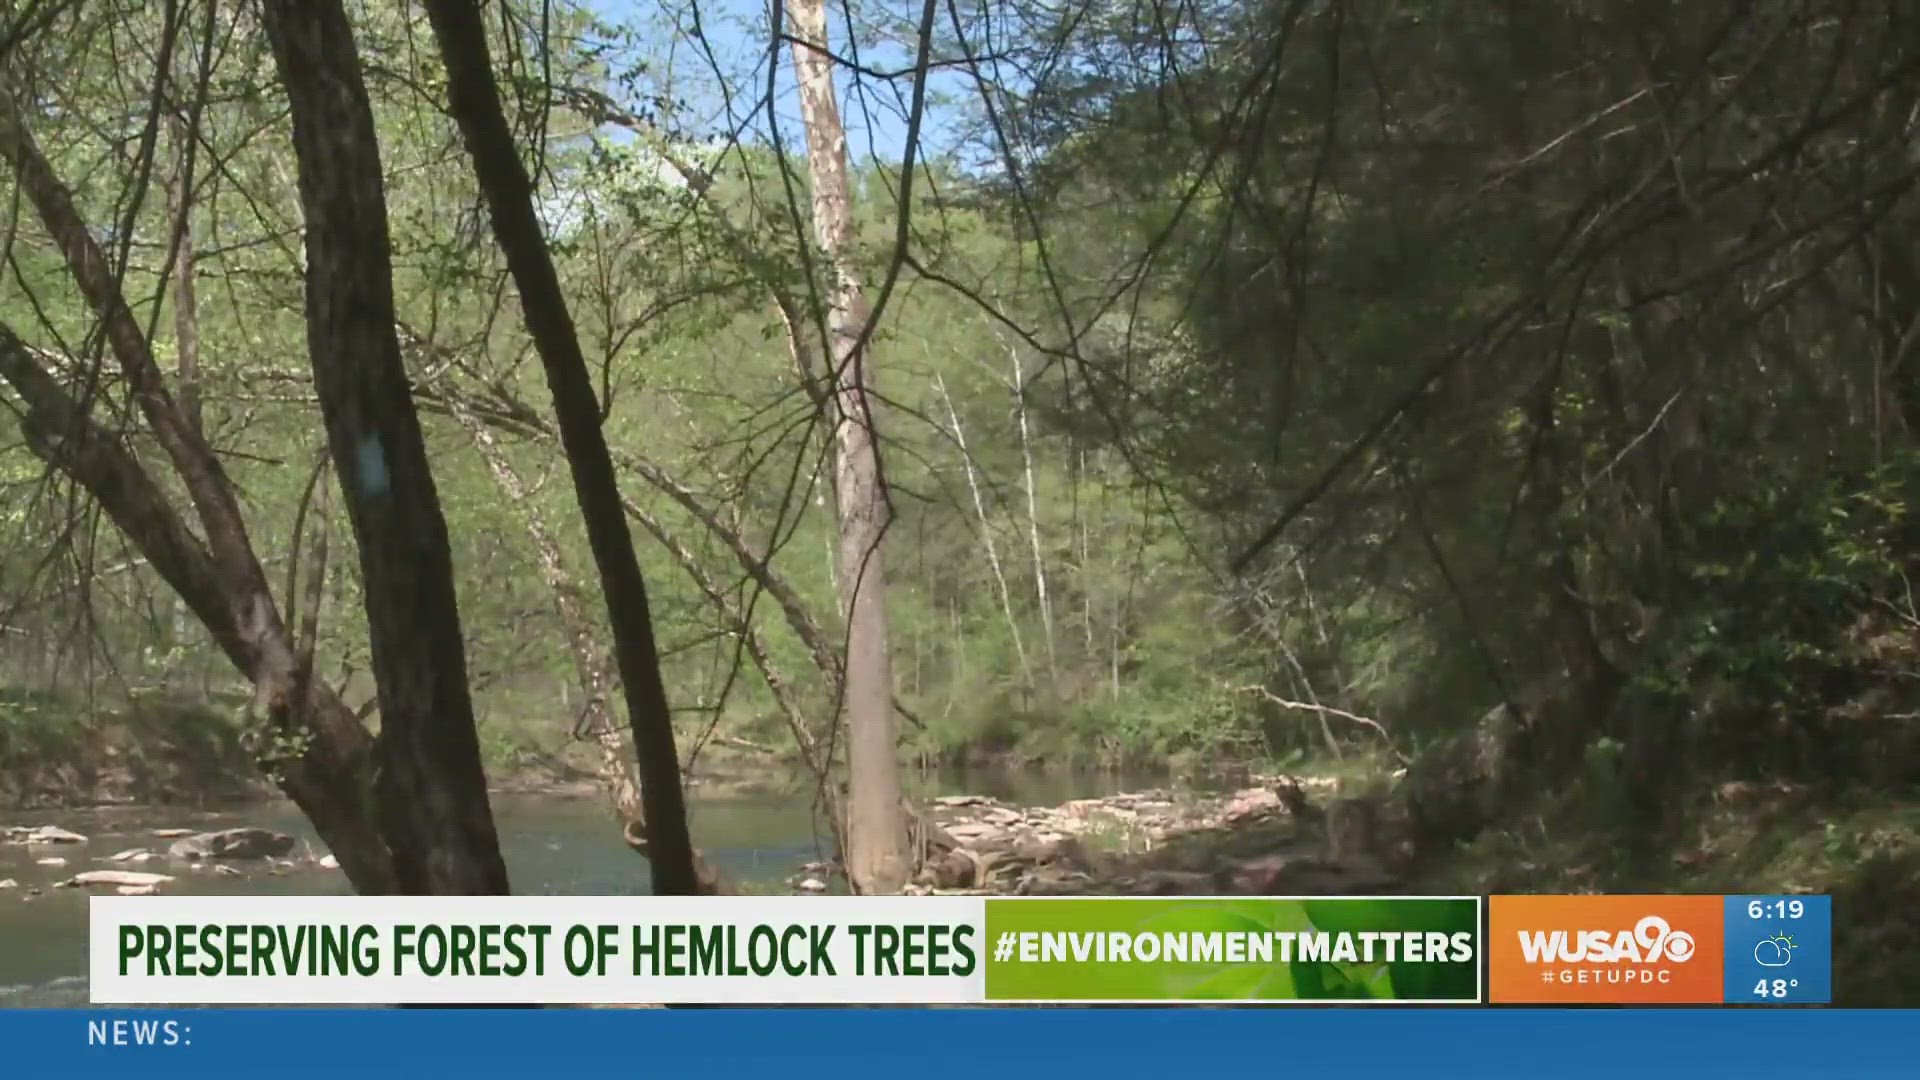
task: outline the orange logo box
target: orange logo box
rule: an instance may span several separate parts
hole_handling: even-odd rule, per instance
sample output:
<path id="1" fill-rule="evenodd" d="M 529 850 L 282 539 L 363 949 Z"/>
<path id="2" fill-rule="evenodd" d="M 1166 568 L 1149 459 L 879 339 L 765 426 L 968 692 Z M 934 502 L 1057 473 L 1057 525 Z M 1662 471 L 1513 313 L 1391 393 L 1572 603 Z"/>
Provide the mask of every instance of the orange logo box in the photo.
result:
<path id="1" fill-rule="evenodd" d="M 1492 896 L 1489 905 L 1489 1000 L 1494 1003 L 1616 1004 L 1723 1003 L 1724 903 L 1720 896 Z"/>

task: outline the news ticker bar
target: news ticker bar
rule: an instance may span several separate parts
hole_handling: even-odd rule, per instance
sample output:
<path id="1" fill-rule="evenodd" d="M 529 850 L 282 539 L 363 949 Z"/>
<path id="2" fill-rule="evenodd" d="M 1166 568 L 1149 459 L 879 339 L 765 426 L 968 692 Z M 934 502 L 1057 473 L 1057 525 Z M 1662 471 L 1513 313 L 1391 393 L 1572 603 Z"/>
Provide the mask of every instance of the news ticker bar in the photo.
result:
<path id="1" fill-rule="evenodd" d="M 915 1080 L 1088 1076 L 1116 1078 L 1263 1075 L 1447 1079 L 1539 1075 L 1561 1080 L 1665 1079 L 1899 1076 L 1912 1072 L 1914 1011 L 1834 1009 L 1439 1009 L 1069 1008 L 1031 1009 L 414 1009 L 0 1009 L 3 1075 L 71 1080 L 217 1080 L 295 1072 L 304 1076 L 545 1077 L 559 1068 L 572 1072 L 793 1080 L 841 1080 L 874 1062 L 909 1071 Z"/>
<path id="2" fill-rule="evenodd" d="M 500 1004 L 1105 1004 L 1253 1003 L 1815 1004 L 1831 999 L 1831 900 L 1824 896 L 1586 896 L 1070 898 L 899 897 L 94 897 L 90 909 L 90 992 L 94 1004 L 149 1005 Z"/>

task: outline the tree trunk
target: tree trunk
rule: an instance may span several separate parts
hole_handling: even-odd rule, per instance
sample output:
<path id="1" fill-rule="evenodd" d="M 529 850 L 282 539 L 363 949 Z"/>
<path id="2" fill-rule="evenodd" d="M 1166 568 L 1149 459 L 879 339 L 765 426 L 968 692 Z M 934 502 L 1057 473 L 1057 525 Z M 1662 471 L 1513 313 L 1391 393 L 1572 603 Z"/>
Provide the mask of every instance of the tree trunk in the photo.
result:
<path id="1" fill-rule="evenodd" d="M 1015 615 L 1009 587 L 993 536 L 992 527 L 957 412 L 941 376 L 936 373 L 935 386 L 945 404 L 956 444 L 961 453 L 965 474 L 981 529 L 981 536 L 988 564 L 995 580 L 1023 683 L 1031 690 L 1033 682 L 1031 667 Z"/>
<path id="2" fill-rule="evenodd" d="M 1032 551 L 1036 593 L 1050 674 L 1057 674 L 1058 659 L 1037 507 L 1037 492 L 1025 392 L 1025 382 L 1018 346 L 1009 346 L 1012 368 L 1012 387 L 1022 455 L 1025 493 L 1029 515 L 1029 535 Z"/>
<path id="3" fill-rule="evenodd" d="M 450 110 L 460 127 L 490 212 L 495 239 L 505 255 L 520 296 L 524 320 L 544 366 L 579 505 L 602 584 L 639 767 L 655 894 L 696 895 L 700 889 L 688 827 L 670 707 L 662 680 L 647 591 L 622 508 L 616 475 L 601 427 L 600 409 L 567 305 L 533 204 L 533 187 L 502 110 L 479 6 L 471 0 L 427 0 L 426 6 L 448 74 Z"/>
<path id="4" fill-rule="evenodd" d="M 390 846 L 419 858 L 401 862 L 401 886 L 406 892 L 465 895 L 504 894 L 510 889 L 487 793 L 470 696 L 448 536 L 396 333 L 385 193 L 374 123 L 350 25 L 339 0 L 266 0 L 264 24 L 290 102 L 306 231 L 308 347 L 330 447 L 359 550 L 373 670 L 381 707 L 379 774 L 375 784 L 383 830 Z"/>
<path id="5" fill-rule="evenodd" d="M 788 682 L 775 666 L 765 642 L 734 598 L 702 567 L 693 553 L 645 509 L 629 501 L 626 511 L 673 556 L 715 608 L 728 632 L 740 639 L 750 660 L 755 664 L 788 725 L 804 763 L 817 782 L 837 852 L 844 861 L 847 848 L 843 807 L 831 779 L 830 751 L 822 747 L 805 723 L 805 715 Z"/>
<path id="6" fill-rule="evenodd" d="M 613 672 L 593 638 L 592 625 L 583 607 L 580 591 L 567 567 L 559 545 L 522 480 L 489 429 L 464 408 L 455 407 L 455 417 L 469 435 L 503 495 L 519 511 L 539 559 L 545 581 L 552 593 L 575 673 L 585 698 L 575 730 L 588 733 L 600 747 L 602 779 L 622 824 L 639 823 L 644 828 L 644 813 L 639 789 L 626 762 L 627 747 L 609 705 Z"/>
<path id="7" fill-rule="evenodd" d="M 455 417 L 469 435 L 503 495 L 519 510 L 541 563 L 544 580 L 552 592 L 578 682 L 586 695 L 582 715 L 574 730 L 588 732 L 601 750 L 601 776 L 622 827 L 622 838 L 644 857 L 651 853 L 640 791 L 627 764 L 629 753 L 624 736 L 610 706 L 614 665 L 595 640 L 591 622 L 561 549 L 524 482 L 489 428 L 469 411 L 455 405 Z M 702 895 L 721 895 L 736 892 L 695 852 Z"/>
<path id="8" fill-rule="evenodd" d="M 849 805 L 847 870 L 853 887 L 861 893 L 892 893 L 906 885 L 909 874 L 899 769 L 881 543 L 890 514 L 868 392 L 870 378 L 862 339 L 867 315 L 856 259 L 846 141 L 832 82 L 824 0 L 787 0 L 786 8 L 806 136 L 814 231 L 831 267 L 827 318 L 833 368 L 840 582 L 849 629 L 844 695 L 849 733 Z"/>

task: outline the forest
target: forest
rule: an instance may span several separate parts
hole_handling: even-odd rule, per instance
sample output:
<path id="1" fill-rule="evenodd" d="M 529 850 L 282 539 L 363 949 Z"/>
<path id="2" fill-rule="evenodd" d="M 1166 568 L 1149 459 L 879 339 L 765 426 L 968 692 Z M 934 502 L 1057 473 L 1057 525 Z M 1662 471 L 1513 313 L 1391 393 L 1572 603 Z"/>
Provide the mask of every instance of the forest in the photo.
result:
<path id="1" fill-rule="evenodd" d="M 1894 0 L 1268 0 L 1228 2 L 525 0 L 12 0 L 0 5 L 0 181 L 7 191 L 0 305 L 0 794 L 81 802 L 127 758 L 186 757 L 156 789 L 249 769 L 294 802 L 360 892 L 509 892 L 488 782 L 558 754 L 586 762 L 663 894 L 717 888 L 687 829 L 685 782 L 707 762 L 807 779 L 846 888 L 895 893 L 921 869 L 926 841 L 904 794 L 922 769 L 1338 773 L 1374 784 L 1408 863 L 1455 868 L 1472 855 L 1506 883 L 1711 881 L 1855 890 L 1862 952 L 1920 948 L 1920 684 L 1920 517 L 1920 12 Z"/>

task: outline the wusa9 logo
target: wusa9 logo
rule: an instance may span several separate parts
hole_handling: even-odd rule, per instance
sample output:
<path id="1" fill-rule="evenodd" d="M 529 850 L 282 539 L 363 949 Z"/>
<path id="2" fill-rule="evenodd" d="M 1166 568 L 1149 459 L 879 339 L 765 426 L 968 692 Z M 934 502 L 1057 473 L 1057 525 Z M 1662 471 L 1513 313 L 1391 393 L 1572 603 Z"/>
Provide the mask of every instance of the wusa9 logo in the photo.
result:
<path id="1" fill-rule="evenodd" d="M 1720 1003 L 1723 999 L 1723 904 L 1718 896 L 1495 896 L 1489 902 L 1489 993 L 1493 1002 L 1562 1003 Z"/>

